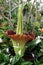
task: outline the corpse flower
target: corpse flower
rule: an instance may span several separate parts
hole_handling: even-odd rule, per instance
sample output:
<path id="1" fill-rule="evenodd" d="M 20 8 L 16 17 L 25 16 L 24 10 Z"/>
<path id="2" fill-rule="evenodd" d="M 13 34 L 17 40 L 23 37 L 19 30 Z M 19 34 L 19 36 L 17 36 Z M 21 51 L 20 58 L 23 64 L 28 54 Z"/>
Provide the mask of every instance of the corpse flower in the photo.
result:
<path id="1" fill-rule="evenodd" d="M 33 40 L 35 37 L 35 35 L 33 34 L 23 33 L 23 7 L 21 3 L 18 8 L 18 19 L 16 32 L 15 32 L 11 30 L 9 30 L 5 31 L 5 34 L 10 38 L 11 38 L 12 43 L 14 48 L 15 54 L 18 55 L 23 56 L 23 55 L 25 51 L 25 46 L 26 42 Z"/>

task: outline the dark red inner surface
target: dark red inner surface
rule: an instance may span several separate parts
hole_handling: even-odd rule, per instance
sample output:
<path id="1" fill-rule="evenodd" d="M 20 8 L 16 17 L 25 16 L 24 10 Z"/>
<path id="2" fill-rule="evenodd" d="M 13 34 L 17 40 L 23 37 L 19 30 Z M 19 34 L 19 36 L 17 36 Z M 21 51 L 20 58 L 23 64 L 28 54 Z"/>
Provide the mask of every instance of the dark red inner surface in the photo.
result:
<path id="1" fill-rule="evenodd" d="M 31 34 L 27 32 L 23 33 L 23 35 L 15 34 L 17 33 L 12 30 L 8 30 L 6 31 L 5 32 L 5 33 L 8 37 L 13 39 L 16 40 L 27 40 L 25 41 L 33 40 L 35 37 L 35 35 L 31 33 Z"/>

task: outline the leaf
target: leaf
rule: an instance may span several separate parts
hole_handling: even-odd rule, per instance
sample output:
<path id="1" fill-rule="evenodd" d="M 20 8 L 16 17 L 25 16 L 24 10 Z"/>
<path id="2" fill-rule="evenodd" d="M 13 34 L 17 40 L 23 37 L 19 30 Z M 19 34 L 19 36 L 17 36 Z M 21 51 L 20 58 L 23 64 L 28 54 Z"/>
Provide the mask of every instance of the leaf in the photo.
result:
<path id="1" fill-rule="evenodd" d="M 13 65 L 17 63 L 20 59 L 20 57 L 18 56 L 14 56 L 11 62 L 11 65 Z"/>
<path id="2" fill-rule="evenodd" d="M 21 65 L 32 65 L 32 62 L 27 62 L 29 61 L 25 62 L 22 62 Z"/>
<path id="3" fill-rule="evenodd" d="M 0 37 L 4 36 L 3 35 L 3 31 L 1 29 L 0 31 Z"/>
<path id="4" fill-rule="evenodd" d="M 0 53 L 0 61 L 3 61 L 4 57 L 4 54 L 2 53 Z"/>
<path id="5" fill-rule="evenodd" d="M 0 65 L 5 65 L 5 63 L 1 63 Z"/>
<path id="6" fill-rule="evenodd" d="M 35 65 L 39 65 L 40 64 L 38 60 L 34 61 Z"/>
<path id="7" fill-rule="evenodd" d="M 43 63 L 39 64 L 42 65 L 43 65 Z"/>
<path id="8" fill-rule="evenodd" d="M 4 62 L 9 62 L 9 55 L 5 55 L 4 58 Z"/>

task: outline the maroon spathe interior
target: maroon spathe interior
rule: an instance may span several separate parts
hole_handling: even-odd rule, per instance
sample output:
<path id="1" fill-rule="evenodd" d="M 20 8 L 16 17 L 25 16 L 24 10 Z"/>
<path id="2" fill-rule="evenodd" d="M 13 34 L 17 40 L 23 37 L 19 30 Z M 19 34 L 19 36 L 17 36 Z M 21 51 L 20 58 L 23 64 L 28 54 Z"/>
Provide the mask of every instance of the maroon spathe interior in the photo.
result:
<path id="1" fill-rule="evenodd" d="M 6 32 L 6 34 L 11 35 L 13 35 L 17 33 L 12 30 L 8 30 L 4 32 Z"/>
<path id="2" fill-rule="evenodd" d="M 28 41 L 30 41 L 34 39 L 35 37 L 35 35 L 34 34 L 30 34 L 25 32 L 25 33 L 22 34 L 24 35 L 15 34 L 17 33 L 12 30 L 7 30 L 6 32 L 5 30 L 5 35 L 9 36 L 8 37 L 13 39 L 16 40 Z"/>

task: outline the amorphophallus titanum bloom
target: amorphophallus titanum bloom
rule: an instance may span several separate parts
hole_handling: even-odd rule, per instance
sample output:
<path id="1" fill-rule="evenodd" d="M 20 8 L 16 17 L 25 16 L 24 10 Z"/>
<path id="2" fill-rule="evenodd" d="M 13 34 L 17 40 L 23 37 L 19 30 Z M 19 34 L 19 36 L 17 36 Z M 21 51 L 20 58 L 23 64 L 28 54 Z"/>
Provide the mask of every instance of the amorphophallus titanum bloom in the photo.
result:
<path id="1" fill-rule="evenodd" d="M 23 56 L 25 49 L 25 44 L 28 40 L 29 41 L 33 40 L 35 36 L 33 35 L 35 34 L 29 34 L 23 33 L 23 7 L 21 3 L 18 8 L 18 20 L 17 25 L 16 34 L 14 31 L 10 30 L 5 31 L 5 34 L 10 38 L 11 38 L 13 45 L 16 56 L 17 55 Z"/>

